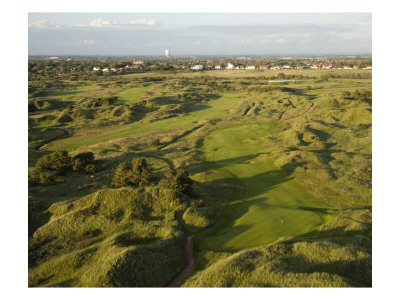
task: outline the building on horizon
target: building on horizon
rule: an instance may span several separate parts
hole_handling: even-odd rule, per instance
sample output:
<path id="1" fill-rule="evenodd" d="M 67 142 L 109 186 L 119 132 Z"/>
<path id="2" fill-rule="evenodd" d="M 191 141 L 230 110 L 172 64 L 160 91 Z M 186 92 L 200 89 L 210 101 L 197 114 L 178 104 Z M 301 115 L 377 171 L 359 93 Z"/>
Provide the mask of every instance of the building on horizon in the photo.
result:
<path id="1" fill-rule="evenodd" d="M 170 56 L 170 50 L 165 50 L 165 55 L 168 59 Z"/>

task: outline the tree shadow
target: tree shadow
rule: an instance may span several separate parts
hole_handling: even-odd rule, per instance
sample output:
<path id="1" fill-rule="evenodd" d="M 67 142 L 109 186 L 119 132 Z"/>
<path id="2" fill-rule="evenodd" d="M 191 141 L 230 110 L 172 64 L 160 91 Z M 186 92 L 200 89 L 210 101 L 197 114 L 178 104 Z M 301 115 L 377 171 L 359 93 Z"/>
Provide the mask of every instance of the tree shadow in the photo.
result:
<path id="1" fill-rule="evenodd" d="M 303 165 L 303 163 L 291 162 L 276 170 L 271 170 L 247 177 L 243 178 L 238 178 L 234 176 L 229 179 L 221 179 L 200 183 L 200 190 L 206 189 L 212 192 L 212 197 L 224 197 L 225 201 L 220 210 L 220 214 L 216 223 L 204 231 L 201 235 L 208 236 L 216 234 L 223 240 L 225 234 L 227 241 L 232 237 L 242 234 L 251 228 L 251 225 L 239 225 L 235 224 L 236 220 L 247 214 L 252 206 L 256 205 L 260 205 L 272 208 L 281 208 L 297 210 L 304 210 L 319 213 L 327 213 L 328 209 L 319 207 L 291 206 L 276 206 L 266 204 L 267 198 L 259 196 L 265 193 L 276 188 L 283 183 L 293 179 L 292 174 L 296 167 Z M 257 157 L 259 153 L 217 161 L 210 163 L 214 167 L 248 163 L 248 161 Z M 224 246 L 224 251 L 236 251 L 237 249 Z M 244 199 L 253 199 L 251 200 L 242 200 Z"/>
<path id="2" fill-rule="evenodd" d="M 315 120 L 315 122 L 319 123 L 324 126 L 329 127 L 335 127 L 340 129 L 344 129 L 347 128 L 347 127 L 341 124 L 337 123 L 329 123 L 322 120 Z"/>
<path id="3" fill-rule="evenodd" d="M 327 141 L 331 136 L 330 134 L 324 131 L 312 128 L 308 126 L 307 129 L 310 132 L 318 137 L 321 141 Z"/>

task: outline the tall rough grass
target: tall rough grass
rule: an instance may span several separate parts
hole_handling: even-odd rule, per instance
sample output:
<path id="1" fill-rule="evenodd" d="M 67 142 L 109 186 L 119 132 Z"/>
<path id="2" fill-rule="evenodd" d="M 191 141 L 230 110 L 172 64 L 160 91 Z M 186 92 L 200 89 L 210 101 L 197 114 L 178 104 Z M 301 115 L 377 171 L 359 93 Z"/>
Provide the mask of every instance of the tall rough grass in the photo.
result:
<path id="1" fill-rule="evenodd" d="M 302 237 L 290 238 L 268 246 L 261 246 L 244 250 L 233 254 L 223 253 L 210 253 L 207 258 L 207 252 L 202 255 L 206 261 L 213 261 L 209 264 L 205 262 L 204 267 L 187 279 L 183 286 L 189 287 L 348 287 L 352 286 L 367 287 L 372 285 L 371 278 L 372 267 L 371 244 L 371 211 L 363 209 L 339 211 L 336 218 L 324 226 L 318 234 L 306 235 Z"/>

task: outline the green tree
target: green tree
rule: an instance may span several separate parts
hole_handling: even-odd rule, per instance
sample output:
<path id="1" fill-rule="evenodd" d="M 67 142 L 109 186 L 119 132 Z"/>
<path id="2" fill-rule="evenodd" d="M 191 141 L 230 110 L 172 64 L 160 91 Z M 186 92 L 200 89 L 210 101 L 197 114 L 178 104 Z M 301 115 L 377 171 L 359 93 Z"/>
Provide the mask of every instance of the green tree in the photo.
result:
<path id="1" fill-rule="evenodd" d="M 127 162 L 123 162 L 117 166 L 112 183 L 113 187 L 134 186 L 139 186 L 146 185 L 150 182 L 151 176 L 151 171 L 145 159 L 141 158 L 134 158 L 131 163 Z"/>
<path id="2" fill-rule="evenodd" d="M 77 154 L 74 158 L 73 157 L 72 167 L 74 171 L 77 171 L 82 170 L 89 164 L 94 160 L 94 154 L 91 152 L 85 152 Z"/>
<path id="3" fill-rule="evenodd" d="M 33 183 L 46 184 L 51 184 L 55 182 L 54 176 L 47 171 L 34 167 L 28 169 L 28 181 Z"/>
<path id="4" fill-rule="evenodd" d="M 190 178 L 188 173 L 187 170 L 179 169 L 177 170 L 168 172 L 165 177 L 160 181 L 160 185 L 164 186 L 175 191 L 184 193 L 188 195 L 192 194 L 192 188 L 193 182 Z"/>
<path id="5" fill-rule="evenodd" d="M 48 155 L 46 155 L 39 159 L 36 165 L 37 168 L 51 170 L 55 170 L 59 172 L 63 172 L 65 171 L 70 167 L 71 163 L 71 158 L 67 151 L 65 150 L 61 150 Z"/>
<path id="6" fill-rule="evenodd" d="M 277 78 L 278 79 L 285 79 L 286 77 L 285 73 L 278 73 Z"/>

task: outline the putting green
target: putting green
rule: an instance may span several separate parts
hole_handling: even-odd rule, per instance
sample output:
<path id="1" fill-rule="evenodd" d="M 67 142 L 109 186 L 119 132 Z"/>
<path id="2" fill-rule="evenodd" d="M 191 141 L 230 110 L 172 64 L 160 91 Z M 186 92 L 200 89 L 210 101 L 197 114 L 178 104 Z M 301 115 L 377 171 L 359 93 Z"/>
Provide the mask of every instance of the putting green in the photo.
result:
<path id="1" fill-rule="evenodd" d="M 135 103 L 139 100 L 140 96 L 144 95 L 145 93 L 149 88 L 148 86 L 146 87 L 135 87 L 129 88 L 115 94 L 115 96 L 117 96 L 123 104 L 127 104 L 127 105 Z"/>
<path id="2" fill-rule="evenodd" d="M 63 100 L 63 99 L 70 98 L 74 96 L 95 90 L 99 88 L 96 84 L 92 83 L 91 84 L 79 85 L 77 85 L 70 89 L 53 91 L 46 92 L 46 94 L 42 97 L 50 99 L 55 98 Z"/>
<path id="3" fill-rule="evenodd" d="M 327 209 L 319 200 L 300 185 L 291 176 L 290 166 L 284 170 L 278 168 L 269 156 L 262 140 L 278 123 L 265 123 L 263 124 L 250 124 L 219 129 L 215 131 L 205 138 L 203 150 L 211 166 L 224 173 L 231 178 L 232 182 L 243 187 L 243 192 L 233 196 L 229 204 L 223 208 L 220 218 L 220 226 L 200 235 L 197 240 L 199 250 L 236 250 L 270 243 L 284 236 L 293 236 L 306 233 L 323 224 L 325 219 L 328 215 Z"/>

